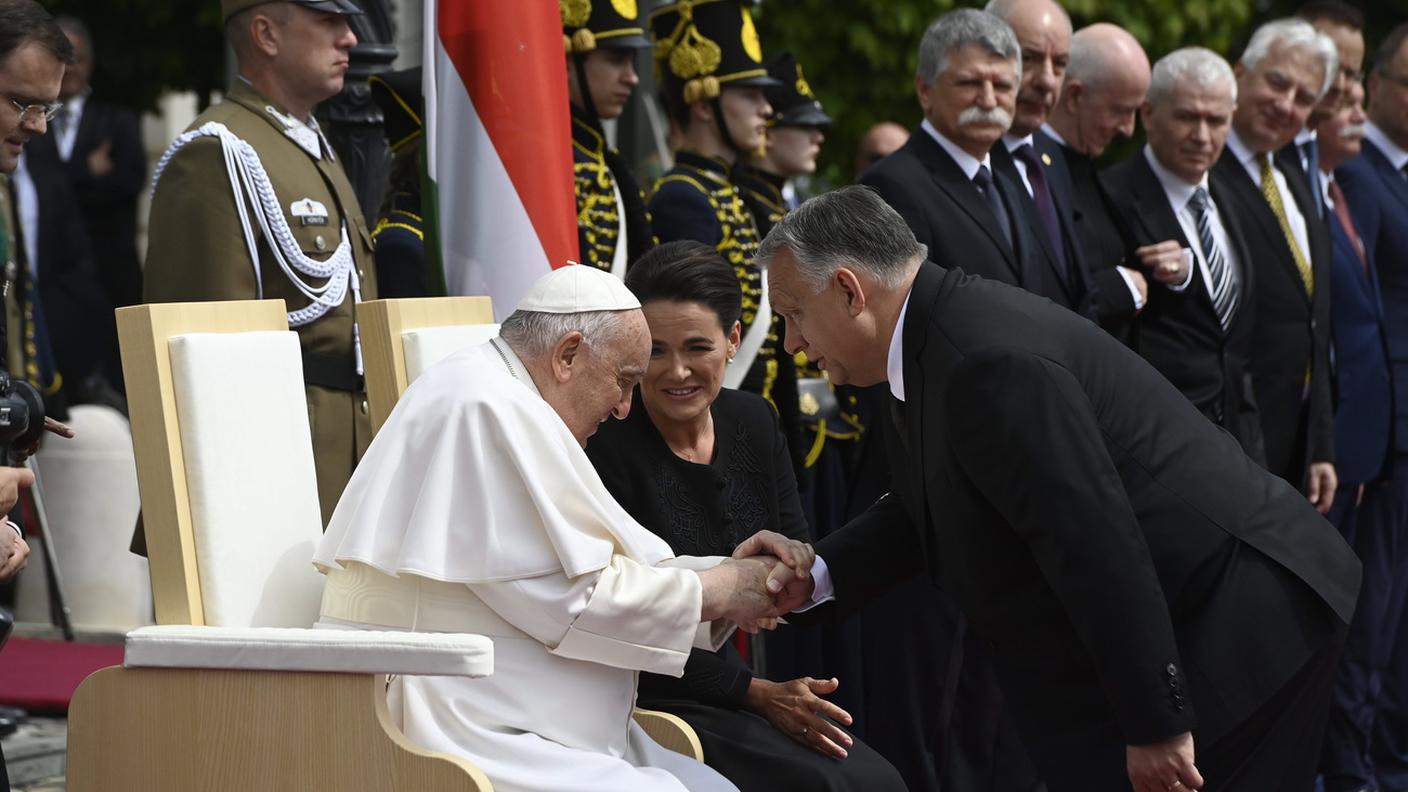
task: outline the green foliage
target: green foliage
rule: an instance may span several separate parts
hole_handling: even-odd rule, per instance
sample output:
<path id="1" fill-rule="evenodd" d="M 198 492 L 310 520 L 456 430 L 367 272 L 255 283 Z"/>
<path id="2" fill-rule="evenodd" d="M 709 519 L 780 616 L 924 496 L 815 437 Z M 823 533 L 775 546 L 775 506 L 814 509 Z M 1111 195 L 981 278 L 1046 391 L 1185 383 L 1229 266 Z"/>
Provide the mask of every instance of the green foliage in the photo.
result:
<path id="1" fill-rule="evenodd" d="M 93 87 L 105 100 L 143 110 L 154 109 L 159 96 L 167 90 L 193 90 L 203 97 L 225 86 L 225 50 L 219 2 L 211 0 L 43 0 L 52 13 L 70 15 L 83 21 L 93 35 L 96 57 Z"/>

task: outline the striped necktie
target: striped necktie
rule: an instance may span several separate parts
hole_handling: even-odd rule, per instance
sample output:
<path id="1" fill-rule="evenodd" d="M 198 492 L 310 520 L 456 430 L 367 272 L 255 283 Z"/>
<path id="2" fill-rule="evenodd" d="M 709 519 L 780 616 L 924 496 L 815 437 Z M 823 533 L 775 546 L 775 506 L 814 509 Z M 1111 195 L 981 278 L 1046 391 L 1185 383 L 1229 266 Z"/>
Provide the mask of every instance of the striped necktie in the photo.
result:
<path id="1" fill-rule="evenodd" d="M 1275 173 L 1268 154 L 1264 153 L 1256 154 L 1261 173 L 1261 190 L 1280 226 L 1308 296 L 1314 296 L 1314 282 L 1311 268 L 1291 228 L 1281 194 L 1275 179 Z"/>
<path id="2" fill-rule="evenodd" d="M 1199 186 L 1187 205 L 1196 220 L 1199 238 L 1211 283 L 1211 300 L 1224 332 L 1230 325 L 1239 297 L 1239 285 L 1234 271 L 1228 264 L 1212 232 L 1208 190 Z"/>

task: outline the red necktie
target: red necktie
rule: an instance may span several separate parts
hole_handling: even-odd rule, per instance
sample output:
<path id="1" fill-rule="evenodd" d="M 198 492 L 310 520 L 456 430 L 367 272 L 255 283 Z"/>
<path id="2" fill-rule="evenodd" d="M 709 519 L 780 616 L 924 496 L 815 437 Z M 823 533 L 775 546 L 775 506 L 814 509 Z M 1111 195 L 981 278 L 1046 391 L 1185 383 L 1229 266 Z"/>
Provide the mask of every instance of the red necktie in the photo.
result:
<path id="1" fill-rule="evenodd" d="M 1367 259 L 1364 246 L 1351 217 L 1344 194 L 1336 181 L 1330 180 L 1328 190 L 1334 205 L 1334 211 L 1345 233 L 1359 257 L 1363 268 L 1367 271 Z"/>

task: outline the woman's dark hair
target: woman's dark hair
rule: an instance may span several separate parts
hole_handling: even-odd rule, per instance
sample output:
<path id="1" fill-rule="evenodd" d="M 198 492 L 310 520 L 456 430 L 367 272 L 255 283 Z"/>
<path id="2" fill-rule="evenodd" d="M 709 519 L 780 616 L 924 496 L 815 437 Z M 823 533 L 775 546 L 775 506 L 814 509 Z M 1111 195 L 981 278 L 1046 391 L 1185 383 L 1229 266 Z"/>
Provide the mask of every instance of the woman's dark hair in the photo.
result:
<path id="1" fill-rule="evenodd" d="M 697 303 L 715 312 L 726 335 L 741 315 L 741 290 L 735 270 L 710 246 L 693 240 L 682 240 L 663 244 L 647 252 L 629 268 L 624 280 L 625 284 L 642 304 L 660 300 Z"/>
<path id="2" fill-rule="evenodd" d="M 47 10 L 33 0 L 0 0 L 0 61 L 6 60 L 17 50 L 31 42 L 37 43 L 54 55 L 58 60 L 66 64 L 72 64 L 74 60 L 74 49 L 68 37 Z"/>

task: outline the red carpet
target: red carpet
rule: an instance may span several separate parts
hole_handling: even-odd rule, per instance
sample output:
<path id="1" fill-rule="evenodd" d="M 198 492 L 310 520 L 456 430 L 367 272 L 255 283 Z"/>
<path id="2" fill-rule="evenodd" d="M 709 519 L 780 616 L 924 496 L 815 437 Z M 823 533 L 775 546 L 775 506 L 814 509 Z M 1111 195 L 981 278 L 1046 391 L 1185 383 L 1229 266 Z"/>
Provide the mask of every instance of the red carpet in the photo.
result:
<path id="1" fill-rule="evenodd" d="M 0 704 L 16 706 L 35 714 L 66 714 L 71 697 L 81 681 L 94 671 L 107 666 L 121 665 L 124 651 L 123 644 L 91 644 L 12 637 L 0 651 Z"/>

